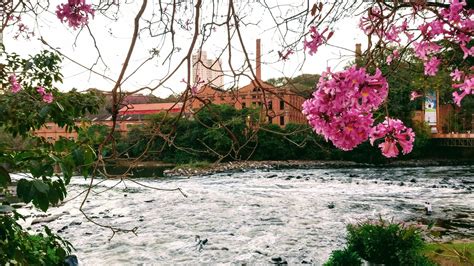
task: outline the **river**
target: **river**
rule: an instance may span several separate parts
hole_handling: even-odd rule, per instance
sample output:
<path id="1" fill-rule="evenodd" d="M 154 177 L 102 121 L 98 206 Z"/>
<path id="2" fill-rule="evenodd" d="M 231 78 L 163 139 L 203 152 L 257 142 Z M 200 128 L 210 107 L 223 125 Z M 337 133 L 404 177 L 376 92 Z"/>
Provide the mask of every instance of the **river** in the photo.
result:
<path id="1" fill-rule="evenodd" d="M 77 176 L 69 188 L 69 201 L 61 206 L 48 211 L 48 215 L 61 215 L 58 219 L 46 224 L 71 242 L 82 265 L 193 264 L 197 263 L 212 264 L 252 264 L 269 263 L 277 256 L 291 264 L 309 263 L 320 264 L 326 260 L 333 249 L 341 248 L 344 244 L 345 228 L 347 224 L 381 216 L 395 221 L 440 220 L 448 224 L 445 238 L 474 238 L 474 166 L 453 167 L 309 169 L 256 170 L 191 177 L 166 179 L 138 179 L 137 181 L 151 187 L 170 188 L 179 187 L 188 195 L 187 199 L 179 192 L 159 191 L 143 187 L 129 181 L 118 184 L 111 180 L 103 181 L 94 188 L 88 198 L 84 208 L 85 212 L 99 223 L 128 229 L 137 226 L 137 235 L 130 233 L 116 233 L 110 241 L 111 231 L 88 222 L 78 210 L 84 195 L 73 198 L 85 189 L 89 181 Z M 425 201 L 432 202 L 433 216 L 425 216 L 422 206 Z M 197 237 L 206 243 L 201 246 L 197 245 Z M 33 213 L 28 219 L 27 223 L 36 217 Z"/>

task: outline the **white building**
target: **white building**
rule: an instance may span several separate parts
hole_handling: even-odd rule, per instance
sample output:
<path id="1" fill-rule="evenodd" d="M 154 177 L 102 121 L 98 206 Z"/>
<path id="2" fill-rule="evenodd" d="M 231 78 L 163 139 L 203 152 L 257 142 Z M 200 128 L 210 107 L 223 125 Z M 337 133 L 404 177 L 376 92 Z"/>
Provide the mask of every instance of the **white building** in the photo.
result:
<path id="1" fill-rule="evenodd" d="M 207 53 L 204 51 L 198 51 L 196 54 L 192 55 L 192 78 L 193 82 L 196 82 L 198 77 L 208 83 L 216 87 L 222 87 L 224 84 L 224 78 L 221 65 L 221 60 L 215 60 L 207 58 Z"/>

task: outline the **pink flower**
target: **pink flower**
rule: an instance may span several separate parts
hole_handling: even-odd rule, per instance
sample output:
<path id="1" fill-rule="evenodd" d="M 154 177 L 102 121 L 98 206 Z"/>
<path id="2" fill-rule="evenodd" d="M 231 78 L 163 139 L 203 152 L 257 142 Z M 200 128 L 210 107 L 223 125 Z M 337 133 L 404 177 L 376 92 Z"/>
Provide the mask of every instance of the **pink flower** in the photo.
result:
<path id="1" fill-rule="evenodd" d="M 460 46 L 462 51 L 463 51 L 464 54 L 463 59 L 465 59 L 469 56 L 473 56 L 474 54 L 474 46 L 470 48 L 467 48 L 465 44 L 461 44 Z"/>
<path id="2" fill-rule="evenodd" d="M 312 98 L 307 100 L 303 104 L 303 113 L 307 118 L 310 125 L 316 133 L 323 135 L 327 140 L 331 140 L 334 145 L 343 150 L 350 150 L 367 140 L 373 123 L 372 111 L 378 108 L 386 98 L 388 93 L 388 84 L 386 80 L 382 75 L 381 71 L 377 69 L 375 75 L 367 74 L 364 68 L 356 68 L 355 66 L 337 73 L 323 72 Z"/>
<path id="3" fill-rule="evenodd" d="M 44 87 L 40 86 L 39 85 L 36 89 L 37 92 L 42 96 L 42 100 L 47 103 L 52 103 L 53 99 L 53 97 L 52 93 L 49 92 L 49 93 L 46 92 Z"/>
<path id="4" fill-rule="evenodd" d="M 384 32 L 385 34 L 385 38 L 389 41 L 395 42 L 399 43 L 401 40 L 399 37 L 399 35 L 402 30 L 402 29 L 400 26 L 392 25 L 389 30 Z"/>
<path id="5" fill-rule="evenodd" d="M 383 13 L 378 7 L 372 7 L 367 10 L 367 16 L 362 16 L 359 23 L 359 28 L 363 30 L 365 34 L 369 35 L 373 33 L 377 34 L 379 36 L 383 36 L 383 32 L 377 24 L 376 22 L 382 17 Z"/>
<path id="6" fill-rule="evenodd" d="M 89 14 L 93 17 L 95 11 L 90 4 L 85 4 L 85 0 L 68 0 L 68 3 L 64 4 L 61 4 L 57 6 L 56 14 L 59 19 L 63 22 L 67 21 L 69 26 L 75 29 L 82 26 L 88 24 Z"/>
<path id="7" fill-rule="evenodd" d="M 428 60 L 428 61 L 424 63 L 424 71 L 425 75 L 434 76 L 435 76 L 438 71 L 439 66 L 441 62 L 442 61 L 435 57 L 433 57 Z"/>
<path id="8" fill-rule="evenodd" d="M 385 138 L 385 142 L 380 143 L 378 146 L 381 150 L 383 155 L 388 158 L 397 157 L 399 153 L 399 151 L 397 147 L 395 142 L 389 138 Z"/>
<path id="9" fill-rule="evenodd" d="M 462 72 L 464 71 L 458 71 L 460 70 L 456 69 L 451 73 L 450 72 L 450 76 L 451 76 L 453 81 L 461 81 L 461 79 L 464 73 Z"/>
<path id="10" fill-rule="evenodd" d="M 393 57 L 395 58 L 399 58 L 400 56 L 400 54 L 398 50 L 394 50 L 393 53 Z"/>
<path id="11" fill-rule="evenodd" d="M 456 105 L 461 106 L 461 103 L 462 99 L 468 94 L 465 91 L 460 94 L 456 91 L 457 92 L 453 92 L 453 99 Z"/>
<path id="12" fill-rule="evenodd" d="M 310 30 L 310 35 L 311 39 L 310 41 L 304 40 L 304 47 L 305 51 L 308 47 L 309 51 L 309 54 L 312 55 L 316 53 L 320 45 L 321 45 L 326 42 L 332 37 L 333 33 L 334 32 L 329 32 L 327 36 L 323 36 L 323 34 L 327 32 L 327 28 L 320 33 L 318 32 L 316 27 L 311 25 Z"/>
<path id="13" fill-rule="evenodd" d="M 400 56 L 399 52 L 398 50 L 394 50 L 391 55 L 387 56 L 386 62 L 389 66 L 390 65 L 394 58 L 399 58 Z"/>
<path id="14" fill-rule="evenodd" d="M 402 153 L 405 155 L 411 152 L 413 148 L 414 134 L 411 130 L 412 129 L 408 129 L 407 132 L 401 133 L 397 133 L 396 132 L 395 137 L 399 144 L 402 148 Z"/>
<path id="15" fill-rule="evenodd" d="M 413 101 L 417 98 L 422 97 L 422 95 L 415 91 L 412 91 L 410 95 L 410 101 Z"/>
<path id="16" fill-rule="evenodd" d="M 387 117 L 385 121 L 372 128 L 370 135 L 370 142 L 372 146 L 376 140 L 384 137 L 384 142 L 378 145 L 379 148 L 381 148 L 382 153 L 385 157 L 389 158 L 398 156 L 399 152 L 396 144 L 398 143 L 402 149 L 403 154 L 407 154 L 411 152 L 413 147 L 413 143 L 415 138 L 415 134 L 411 128 L 407 128 L 403 123 L 403 122 L 397 119 L 392 119 Z"/>
<path id="17" fill-rule="evenodd" d="M 11 89 L 12 93 L 18 93 L 21 89 L 21 85 L 18 83 L 17 78 L 15 74 L 13 74 L 9 76 L 9 82 L 11 86 Z"/>
<path id="18" fill-rule="evenodd" d="M 418 58 L 427 60 L 428 58 L 427 56 L 430 54 L 439 52 L 441 50 L 441 46 L 437 45 L 437 44 L 425 41 L 419 43 L 415 42 L 413 43 L 415 50 L 415 54 Z"/>
<path id="19" fill-rule="evenodd" d="M 42 97 L 44 102 L 48 103 L 52 103 L 53 99 L 53 97 L 52 93 L 45 93 Z"/>
<path id="20" fill-rule="evenodd" d="M 461 102 L 464 97 L 471 94 L 474 94 L 474 75 L 471 75 L 465 79 L 463 83 L 459 84 L 455 84 L 452 86 L 456 89 L 460 89 L 461 93 L 460 95 L 458 91 L 453 92 L 453 99 L 455 103 L 459 106 L 461 106 Z"/>
<path id="21" fill-rule="evenodd" d="M 36 90 L 41 96 L 45 95 L 46 91 L 45 93 L 45 88 L 41 86 L 38 86 L 36 89 Z"/>

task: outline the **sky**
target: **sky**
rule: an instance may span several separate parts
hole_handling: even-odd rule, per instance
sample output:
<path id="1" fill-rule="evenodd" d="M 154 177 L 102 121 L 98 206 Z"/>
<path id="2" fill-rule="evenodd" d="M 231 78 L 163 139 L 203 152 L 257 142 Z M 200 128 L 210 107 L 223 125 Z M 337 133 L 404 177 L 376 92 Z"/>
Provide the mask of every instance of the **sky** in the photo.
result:
<path id="1" fill-rule="evenodd" d="M 86 28 L 74 30 L 61 23 L 54 13 L 57 5 L 64 1 L 52 0 L 49 9 L 41 13 L 36 19 L 26 16 L 22 16 L 22 21 L 35 31 L 35 36 L 28 40 L 23 38 L 13 39 L 16 30 L 13 26 L 5 30 L 3 38 L 7 51 L 18 53 L 23 56 L 36 53 L 46 48 L 38 39 L 40 36 L 76 63 L 64 58 L 63 67 L 64 83 L 57 86 L 64 92 L 76 87 L 79 91 L 91 88 L 97 88 L 103 90 L 110 90 L 115 86 L 112 82 L 101 77 L 78 65 L 92 66 L 96 60 L 98 52 L 94 46 L 94 39 L 107 67 L 100 61 L 93 69 L 115 80 L 118 76 L 130 43 L 133 30 L 133 19 L 142 1 L 135 1 L 130 4 L 123 4 L 118 12 L 118 21 L 112 21 L 101 14 L 96 14 L 89 22 L 89 27 L 94 37 L 93 39 Z M 283 47 L 279 32 L 274 29 L 274 20 L 260 2 L 253 4 L 251 0 L 236 4 L 243 22 L 253 24 L 241 27 L 243 40 L 250 58 L 255 59 L 255 40 L 260 37 L 262 46 L 262 76 L 264 80 L 282 76 L 293 77 L 303 73 L 318 74 L 330 67 L 337 70 L 345 66 L 349 61 L 354 59 L 353 51 L 356 43 L 361 43 L 364 49 L 366 38 L 358 28 L 358 20 L 354 18 L 341 19 L 331 26 L 335 32 L 328 45 L 320 47 L 316 55 L 310 56 L 301 50 L 296 52 L 286 61 L 279 60 L 278 52 Z M 156 86 L 169 72 L 169 67 L 174 68 L 189 49 L 193 31 L 180 30 L 176 24 L 177 31 L 175 45 L 181 49 L 173 53 L 173 59 L 170 64 L 163 64 L 165 56 L 171 51 L 171 41 L 167 39 L 149 37 L 146 31 L 143 31 L 136 45 L 126 76 L 131 73 L 149 57 L 151 49 L 158 47 L 159 56 L 146 63 L 123 84 L 122 89 L 126 91 L 132 91 L 145 86 Z M 224 27 L 215 27 L 210 37 L 203 46 L 209 57 L 217 57 L 227 46 L 227 33 Z M 184 90 L 187 85 L 180 81 L 186 77 L 187 70 L 183 66 L 164 85 L 152 93 L 163 98 L 173 92 L 177 93 Z M 244 59 L 241 45 L 236 37 L 232 41 L 232 66 L 237 67 L 243 63 Z M 145 26 L 145 20 L 150 19 L 152 14 L 159 12 L 157 4 L 150 0 L 140 25 Z M 203 1 L 210 5 L 203 7 L 202 25 L 209 21 L 213 6 L 210 1 Z M 180 18 L 183 22 L 194 17 L 190 6 L 187 10 L 181 9 Z M 282 14 L 289 16 L 298 10 L 281 7 L 273 10 L 274 14 Z M 227 11 L 227 6 L 220 1 L 216 17 L 222 20 Z M 226 51 L 222 57 L 224 72 L 231 73 Z M 301 31 L 301 24 L 295 22 L 292 29 Z M 289 42 L 294 41 L 294 36 L 290 32 L 285 40 Z M 242 78 L 238 86 L 243 86 L 250 81 Z M 262 1 L 273 6 L 277 0 Z M 297 5 L 300 1 L 285 1 L 285 3 Z M 225 81 L 229 85 L 233 79 L 226 76 Z M 301 40 L 295 49 L 302 49 L 303 44 Z M 143 91 L 144 95 L 151 92 Z M 107 15 L 114 14 L 110 11 Z"/>

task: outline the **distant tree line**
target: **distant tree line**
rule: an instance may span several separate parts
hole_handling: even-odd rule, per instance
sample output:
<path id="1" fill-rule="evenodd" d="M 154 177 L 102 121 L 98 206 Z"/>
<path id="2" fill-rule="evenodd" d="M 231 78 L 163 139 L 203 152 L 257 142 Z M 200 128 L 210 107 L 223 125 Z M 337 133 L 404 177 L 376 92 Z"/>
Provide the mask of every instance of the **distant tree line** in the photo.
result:
<path id="1" fill-rule="evenodd" d="M 287 124 L 284 128 L 273 124 L 263 124 L 259 122 L 259 109 L 246 109 L 238 110 L 228 105 L 208 105 L 191 118 L 186 118 L 159 114 L 149 116 L 144 126 L 133 126 L 125 136 L 116 135 L 118 155 L 123 158 L 139 158 L 143 160 L 161 161 L 180 164 L 206 161 L 211 162 L 241 160 L 347 160 L 378 163 L 387 161 L 369 143 L 365 143 L 351 152 L 344 152 L 334 148 L 331 144 L 315 133 L 305 124 Z M 107 132 L 106 125 L 94 125 L 89 128 L 80 132 L 79 141 L 88 141 L 97 146 L 101 143 Z M 422 127 L 415 127 L 417 135 L 414 153 L 404 158 L 414 158 L 422 156 L 429 140 L 429 131 Z M 112 147 L 103 149 L 106 153 L 112 152 Z"/>

